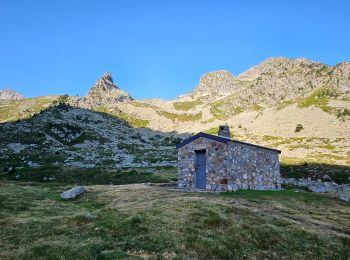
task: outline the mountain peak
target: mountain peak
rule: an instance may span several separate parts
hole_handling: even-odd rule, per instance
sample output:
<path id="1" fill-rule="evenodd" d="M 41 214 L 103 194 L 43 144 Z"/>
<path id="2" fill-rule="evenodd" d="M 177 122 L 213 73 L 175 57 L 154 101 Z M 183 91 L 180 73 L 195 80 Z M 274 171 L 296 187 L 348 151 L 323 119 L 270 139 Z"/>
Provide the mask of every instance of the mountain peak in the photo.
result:
<path id="1" fill-rule="evenodd" d="M 237 79 L 229 72 L 226 70 L 219 70 L 217 71 L 209 72 L 203 75 L 200 79 L 198 84 L 194 90 L 189 94 L 195 98 L 199 98 L 206 97 L 204 98 L 214 99 L 226 94 L 229 93 L 235 92 L 239 86 L 237 83 Z"/>
<path id="2" fill-rule="evenodd" d="M 114 84 L 112 76 L 109 72 L 105 72 L 95 83 L 90 89 L 86 96 L 86 98 L 92 101 L 98 105 L 102 105 L 106 106 L 113 105 L 117 103 L 133 100 L 133 98 L 126 92 L 122 90 L 117 86 Z"/>
<path id="3" fill-rule="evenodd" d="M 109 81 L 113 83 L 113 79 L 111 74 L 107 71 L 102 75 L 102 77 L 101 78 Z"/>
<path id="4" fill-rule="evenodd" d="M 24 99 L 25 97 L 16 91 L 11 89 L 1 89 L 0 92 L 0 100 L 17 100 Z"/>

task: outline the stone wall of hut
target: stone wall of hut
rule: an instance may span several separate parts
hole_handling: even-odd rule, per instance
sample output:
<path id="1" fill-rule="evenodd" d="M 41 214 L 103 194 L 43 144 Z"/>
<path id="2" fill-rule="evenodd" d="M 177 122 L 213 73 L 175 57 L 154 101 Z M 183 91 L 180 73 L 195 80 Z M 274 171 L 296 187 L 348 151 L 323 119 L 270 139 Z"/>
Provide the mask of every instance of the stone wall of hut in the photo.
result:
<path id="1" fill-rule="evenodd" d="M 246 189 L 273 189 L 280 188 L 279 180 L 280 176 L 279 161 L 279 154 L 275 151 L 236 142 L 229 142 L 228 144 L 201 137 L 183 146 L 178 149 L 178 184 L 179 188 L 195 188 L 196 179 L 195 170 L 196 150 L 206 150 L 206 189 L 216 191 L 235 190 L 239 188 Z"/>
<path id="2" fill-rule="evenodd" d="M 230 178 L 229 183 L 235 185 L 231 188 L 254 189 L 262 190 L 267 189 L 280 189 L 280 176 L 279 153 L 274 151 L 262 148 L 236 142 L 233 142 L 228 145 L 229 161 L 230 161 L 228 169 Z"/>

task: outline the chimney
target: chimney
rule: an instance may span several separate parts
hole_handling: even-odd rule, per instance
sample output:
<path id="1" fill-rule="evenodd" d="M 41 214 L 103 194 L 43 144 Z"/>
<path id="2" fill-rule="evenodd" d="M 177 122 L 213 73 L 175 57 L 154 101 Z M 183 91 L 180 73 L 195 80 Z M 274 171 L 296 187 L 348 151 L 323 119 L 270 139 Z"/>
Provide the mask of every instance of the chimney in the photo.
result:
<path id="1" fill-rule="evenodd" d="M 225 138 L 229 138 L 231 137 L 230 132 L 229 126 L 227 125 L 220 125 L 219 128 L 218 132 L 218 136 L 225 137 Z"/>

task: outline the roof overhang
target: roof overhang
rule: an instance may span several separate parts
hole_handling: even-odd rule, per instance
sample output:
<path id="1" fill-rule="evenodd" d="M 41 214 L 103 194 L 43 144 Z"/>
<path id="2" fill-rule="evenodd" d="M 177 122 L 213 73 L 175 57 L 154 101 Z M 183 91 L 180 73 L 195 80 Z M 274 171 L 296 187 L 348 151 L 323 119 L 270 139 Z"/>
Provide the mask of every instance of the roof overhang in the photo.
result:
<path id="1" fill-rule="evenodd" d="M 240 141 L 222 137 L 201 132 L 197 134 L 190 137 L 186 139 L 182 142 L 181 143 L 176 145 L 177 150 L 178 149 L 195 140 L 196 139 L 201 138 L 199 137 L 205 138 L 219 142 L 227 144 L 229 142 L 237 143 L 251 146 L 268 150 L 278 153 L 281 153 L 281 151 L 276 149 L 271 148 L 257 145 Z"/>

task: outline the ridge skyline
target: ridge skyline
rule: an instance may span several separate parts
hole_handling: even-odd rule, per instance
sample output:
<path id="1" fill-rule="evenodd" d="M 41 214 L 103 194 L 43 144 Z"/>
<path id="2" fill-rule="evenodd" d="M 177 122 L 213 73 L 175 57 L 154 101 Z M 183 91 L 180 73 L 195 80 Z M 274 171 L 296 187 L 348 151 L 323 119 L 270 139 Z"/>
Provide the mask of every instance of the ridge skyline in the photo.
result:
<path id="1" fill-rule="evenodd" d="M 119 80 L 115 78 L 115 73 L 111 73 L 111 70 L 107 70 L 100 74 L 100 76 L 86 89 L 85 87 L 85 93 L 75 95 L 69 94 L 68 90 L 64 93 L 49 93 L 45 94 L 33 95 L 28 96 L 23 93 L 15 88 L 7 88 L 0 86 L 0 90 L 12 90 L 22 95 L 26 98 L 33 98 L 43 96 L 50 96 L 63 95 L 67 94 L 72 97 L 74 96 L 83 97 L 87 96 L 89 92 L 96 82 L 101 79 L 107 75 L 112 76 L 114 75 L 114 79 L 112 81 L 117 87 L 119 89 L 127 93 L 131 96 L 136 100 L 163 100 L 168 101 L 175 100 L 191 92 L 193 92 L 198 85 L 202 77 L 206 76 L 208 74 L 222 72 L 227 72 L 235 78 L 239 78 L 239 77 L 252 69 L 272 61 L 274 62 L 279 60 L 288 61 L 298 61 L 324 65 L 328 67 L 332 68 L 340 64 L 349 63 L 349 61 L 340 61 L 333 65 L 321 62 L 308 59 L 303 57 L 291 58 L 286 57 L 282 56 L 277 56 L 273 57 L 269 57 L 260 62 L 256 64 L 251 66 L 243 71 L 239 73 L 233 73 L 229 70 L 225 68 L 209 71 L 203 73 L 197 77 L 196 83 L 190 86 L 187 86 L 185 92 L 180 93 L 175 96 L 171 98 L 164 98 L 159 96 L 143 98 L 139 98 L 137 93 L 133 91 L 133 87 L 124 87 L 118 84 Z"/>

